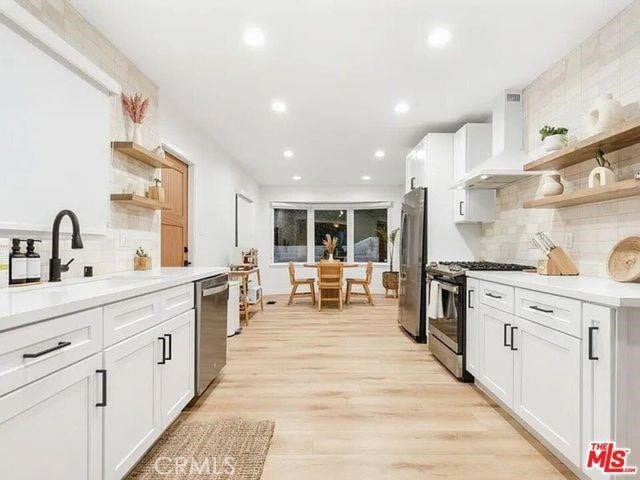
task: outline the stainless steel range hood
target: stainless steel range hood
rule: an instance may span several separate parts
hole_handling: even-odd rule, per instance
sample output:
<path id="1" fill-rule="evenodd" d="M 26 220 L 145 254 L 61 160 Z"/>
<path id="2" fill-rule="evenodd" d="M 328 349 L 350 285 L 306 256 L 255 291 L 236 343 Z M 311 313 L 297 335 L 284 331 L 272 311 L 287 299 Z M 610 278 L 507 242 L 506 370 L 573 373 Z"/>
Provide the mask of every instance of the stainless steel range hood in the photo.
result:
<path id="1" fill-rule="evenodd" d="M 531 176 L 539 175 L 543 172 L 523 172 L 523 165 L 532 159 L 524 152 L 523 145 L 522 92 L 518 90 L 509 90 L 502 93 L 495 101 L 492 117 L 492 156 L 469 172 L 464 178 L 454 184 L 453 188 L 469 188 L 496 189 Z"/>

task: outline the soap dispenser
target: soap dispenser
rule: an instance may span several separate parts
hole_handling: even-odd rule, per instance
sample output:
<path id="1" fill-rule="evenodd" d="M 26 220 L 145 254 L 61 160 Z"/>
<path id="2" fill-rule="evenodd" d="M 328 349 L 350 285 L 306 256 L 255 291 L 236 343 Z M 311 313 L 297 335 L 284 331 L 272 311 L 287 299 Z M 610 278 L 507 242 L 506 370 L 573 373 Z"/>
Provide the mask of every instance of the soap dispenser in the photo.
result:
<path id="1" fill-rule="evenodd" d="M 9 268 L 9 285 L 25 284 L 27 281 L 27 259 L 25 254 L 21 252 L 20 244 L 22 240 L 18 238 L 12 238 L 12 250 L 10 255 Z"/>
<path id="2" fill-rule="evenodd" d="M 31 238 L 26 240 L 27 244 L 26 262 L 27 264 L 27 275 L 26 279 L 27 283 L 36 283 L 41 281 L 41 259 L 40 255 L 35 250 L 35 242 L 41 242 L 41 240 L 37 240 Z"/>

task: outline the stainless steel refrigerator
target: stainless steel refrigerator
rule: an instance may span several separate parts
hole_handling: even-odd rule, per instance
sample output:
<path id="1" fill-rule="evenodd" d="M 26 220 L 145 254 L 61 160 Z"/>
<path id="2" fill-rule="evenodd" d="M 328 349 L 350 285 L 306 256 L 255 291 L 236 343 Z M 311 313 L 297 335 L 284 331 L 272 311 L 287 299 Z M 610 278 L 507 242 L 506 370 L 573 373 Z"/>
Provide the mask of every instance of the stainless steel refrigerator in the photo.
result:
<path id="1" fill-rule="evenodd" d="M 399 296 L 398 323 L 417 341 L 426 342 L 426 279 L 427 245 L 427 188 L 417 188 L 404 195 L 402 204 L 400 239 Z"/>

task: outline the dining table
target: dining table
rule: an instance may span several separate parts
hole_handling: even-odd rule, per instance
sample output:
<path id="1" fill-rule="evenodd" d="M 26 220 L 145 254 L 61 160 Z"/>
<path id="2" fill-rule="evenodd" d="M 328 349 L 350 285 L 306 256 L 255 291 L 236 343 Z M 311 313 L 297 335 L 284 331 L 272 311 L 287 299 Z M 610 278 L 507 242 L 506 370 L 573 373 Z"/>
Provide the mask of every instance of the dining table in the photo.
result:
<path id="1" fill-rule="evenodd" d="M 323 295 L 327 298 L 337 298 L 336 293 L 338 292 L 333 289 L 325 289 Z M 336 263 L 341 263 L 344 268 L 354 268 L 362 266 L 362 264 L 354 263 L 342 262 L 336 261 Z M 311 263 L 305 263 L 303 267 L 312 268 L 317 268 L 320 262 L 315 262 Z M 324 261 L 327 262 L 327 260 Z"/>

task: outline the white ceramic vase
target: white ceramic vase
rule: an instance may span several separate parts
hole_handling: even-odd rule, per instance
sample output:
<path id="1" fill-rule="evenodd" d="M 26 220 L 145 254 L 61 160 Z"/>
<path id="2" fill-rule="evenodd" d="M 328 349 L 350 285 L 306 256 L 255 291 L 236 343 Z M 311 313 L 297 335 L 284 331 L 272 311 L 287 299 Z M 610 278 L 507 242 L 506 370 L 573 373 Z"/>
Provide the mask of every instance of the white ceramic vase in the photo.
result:
<path id="1" fill-rule="evenodd" d="M 601 187 L 615 183 L 616 179 L 615 174 L 610 168 L 606 167 L 599 167 L 601 166 L 595 168 L 590 172 L 588 180 L 588 188 Z"/>
<path id="2" fill-rule="evenodd" d="M 608 93 L 599 97 L 595 102 L 592 108 L 585 117 L 585 125 L 589 133 L 593 135 L 606 131 L 624 122 L 624 110 L 620 102 L 614 100 L 612 94 Z"/>
<path id="3" fill-rule="evenodd" d="M 541 195 L 545 197 L 558 195 L 562 194 L 564 190 L 564 186 L 561 182 L 561 176 L 559 172 L 554 171 L 545 174 L 542 179 L 542 184 L 540 190 Z"/>
<path id="4" fill-rule="evenodd" d="M 557 151 L 563 149 L 567 144 L 567 139 L 565 135 L 561 134 L 551 135 L 546 137 L 543 141 L 543 148 L 548 152 Z"/>
<path id="5" fill-rule="evenodd" d="M 137 144 L 142 144 L 142 124 L 133 122 L 132 124 L 130 137 L 130 141 L 131 141 Z"/>
<path id="6" fill-rule="evenodd" d="M 332 261 L 334 260 L 333 253 L 330 253 L 329 255 L 329 259 L 327 260 Z"/>

